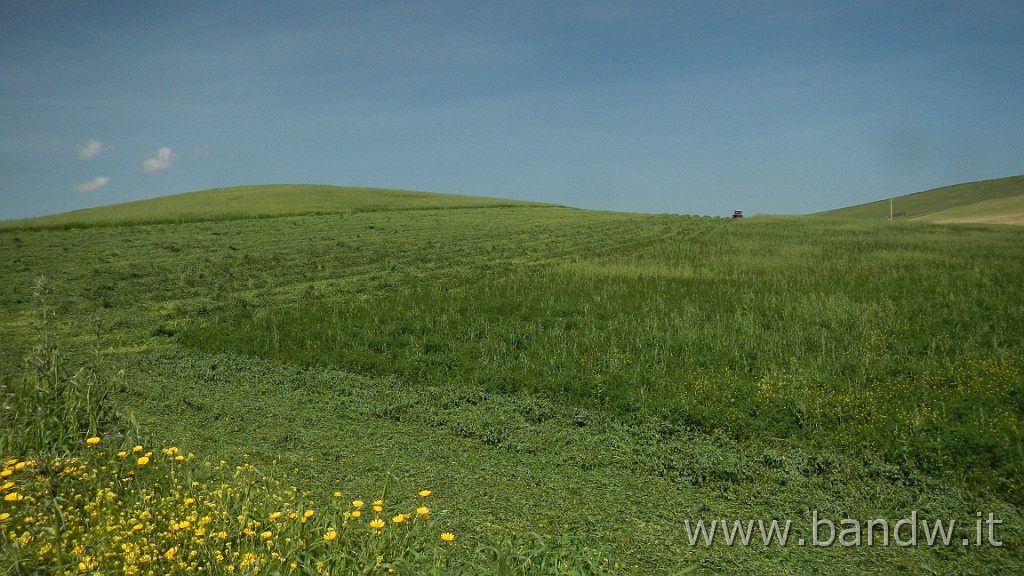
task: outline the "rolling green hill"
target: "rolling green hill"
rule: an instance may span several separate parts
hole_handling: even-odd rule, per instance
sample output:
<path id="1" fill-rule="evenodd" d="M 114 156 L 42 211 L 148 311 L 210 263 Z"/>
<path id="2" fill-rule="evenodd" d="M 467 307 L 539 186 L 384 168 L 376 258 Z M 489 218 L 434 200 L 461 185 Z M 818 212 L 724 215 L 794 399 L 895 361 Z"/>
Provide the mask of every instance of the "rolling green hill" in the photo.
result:
<path id="1" fill-rule="evenodd" d="M 199 191 L 113 205 L 79 210 L 48 216 L 0 223 L 0 228 L 46 228 L 80 226 L 99 226 L 207 221 L 319 214 L 348 214 L 379 211 L 522 206 L 549 206 L 545 204 L 494 198 L 399 190 L 319 185 L 254 185 Z"/>
<path id="2" fill-rule="evenodd" d="M 892 199 L 892 215 L 894 219 L 924 221 L 942 223 L 977 223 L 1024 224 L 1024 175 L 953 185 L 902 196 Z M 876 201 L 849 207 L 817 213 L 812 216 L 885 220 L 890 218 L 890 199 Z"/>

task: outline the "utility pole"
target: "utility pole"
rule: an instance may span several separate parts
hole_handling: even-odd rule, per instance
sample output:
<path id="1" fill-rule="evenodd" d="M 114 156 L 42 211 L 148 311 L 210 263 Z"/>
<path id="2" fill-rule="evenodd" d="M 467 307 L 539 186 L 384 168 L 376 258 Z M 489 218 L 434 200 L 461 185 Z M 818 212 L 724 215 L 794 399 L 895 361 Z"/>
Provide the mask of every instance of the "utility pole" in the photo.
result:
<path id="1" fill-rule="evenodd" d="M 893 218 L 893 199 L 890 199 L 890 211 L 889 220 L 891 221 Z"/>

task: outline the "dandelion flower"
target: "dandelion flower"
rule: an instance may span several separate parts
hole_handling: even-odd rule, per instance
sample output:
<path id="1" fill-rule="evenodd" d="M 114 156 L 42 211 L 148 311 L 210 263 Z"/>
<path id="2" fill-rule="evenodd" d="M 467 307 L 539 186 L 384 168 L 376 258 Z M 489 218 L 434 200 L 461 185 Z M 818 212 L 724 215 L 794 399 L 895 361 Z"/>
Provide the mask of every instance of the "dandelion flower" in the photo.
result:
<path id="1" fill-rule="evenodd" d="M 455 537 L 452 533 L 448 532 L 447 532 L 440 534 L 440 539 L 445 542 L 450 542 L 454 541 Z"/>
<path id="2" fill-rule="evenodd" d="M 263 540 L 267 540 L 271 539 L 273 536 L 273 532 L 268 530 L 261 533 L 260 536 Z"/>
<path id="3" fill-rule="evenodd" d="M 360 500 L 356 500 L 352 501 L 352 506 L 355 508 L 361 508 L 364 506 L 364 502 Z"/>
<path id="4" fill-rule="evenodd" d="M 424 506 L 417 508 L 416 513 L 421 516 L 425 516 L 429 514 L 429 508 L 425 506 Z"/>
<path id="5" fill-rule="evenodd" d="M 429 496 L 431 493 L 431 491 L 429 490 L 423 490 L 419 492 L 419 496 L 424 497 L 424 498 Z"/>
<path id="6" fill-rule="evenodd" d="M 336 539 L 337 535 L 336 531 L 332 528 L 331 528 L 324 534 L 323 539 L 326 541 L 332 541 Z"/>
<path id="7" fill-rule="evenodd" d="M 332 495 L 336 498 L 340 498 L 342 497 L 342 493 L 339 491 L 335 491 Z"/>
<path id="8" fill-rule="evenodd" d="M 370 525 L 373 529 L 378 530 L 382 529 L 385 525 L 385 521 L 382 519 L 378 518 L 370 522 Z"/>
<path id="9" fill-rule="evenodd" d="M 16 501 L 20 501 L 24 499 L 23 495 L 17 492 L 12 492 L 4 495 L 4 501 L 11 502 Z"/>
<path id="10" fill-rule="evenodd" d="M 4 513 L 0 513 L 0 522 L 6 521 L 6 520 L 10 518 L 10 514 L 6 512 L 2 512 Z"/>
<path id="11" fill-rule="evenodd" d="M 351 517 L 354 518 L 359 518 L 361 515 L 361 511 L 357 510 L 355 510 L 351 512 Z"/>
<path id="12" fill-rule="evenodd" d="M 149 463 L 149 457 L 145 456 L 144 456 L 137 458 L 137 465 L 142 466 L 143 466 Z"/>
<path id="13" fill-rule="evenodd" d="M 164 455 L 172 456 L 178 452 L 178 448 L 172 446 L 162 451 L 166 454 Z"/>
<path id="14" fill-rule="evenodd" d="M 132 452 L 135 453 L 141 452 L 143 450 L 143 446 L 139 445 L 137 445 L 133 447 Z"/>
<path id="15" fill-rule="evenodd" d="M 85 440 L 86 444 L 90 445 L 94 445 L 99 443 L 101 438 L 97 437 L 91 437 Z"/>
<path id="16" fill-rule="evenodd" d="M 400 514 L 393 517 L 392 520 L 393 523 L 398 524 L 405 522 L 406 518 L 404 514 Z"/>

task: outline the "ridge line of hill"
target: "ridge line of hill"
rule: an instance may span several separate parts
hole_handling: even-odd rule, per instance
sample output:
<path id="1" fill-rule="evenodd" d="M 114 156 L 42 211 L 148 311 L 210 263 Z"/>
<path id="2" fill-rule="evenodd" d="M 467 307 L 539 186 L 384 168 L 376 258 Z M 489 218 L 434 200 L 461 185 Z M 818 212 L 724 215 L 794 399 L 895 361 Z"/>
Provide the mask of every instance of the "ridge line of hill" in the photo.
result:
<path id="1" fill-rule="evenodd" d="M 367 212 L 519 207 L 559 207 L 555 204 L 475 196 L 378 188 L 293 184 L 270 184 L 209 189 L 73 211 L 40 217 L 0 222 L 0 229 L 38 229 L 121 226 L 289 217 L 309 215 L 339 214 L 348 215 Z"/>

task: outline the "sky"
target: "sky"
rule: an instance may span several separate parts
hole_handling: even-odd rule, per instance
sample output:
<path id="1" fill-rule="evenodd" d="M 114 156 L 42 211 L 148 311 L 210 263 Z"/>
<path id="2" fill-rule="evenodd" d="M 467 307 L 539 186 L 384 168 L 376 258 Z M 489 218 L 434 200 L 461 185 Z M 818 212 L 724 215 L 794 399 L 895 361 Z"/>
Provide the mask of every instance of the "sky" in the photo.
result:
<path id="1" fill-rule="evenodd" d="M 597 210 L 727 216 L 737 208 L 749 214 L 803 214 L 877 200 L 950 184 L 1024 174 L 1024 1 L 735 1 L 727 0 L 451 1 L 131 1 L 0 0 L 0 221 L 219 187 L 279 183 L 380 187 L 533 200 Z"/>

